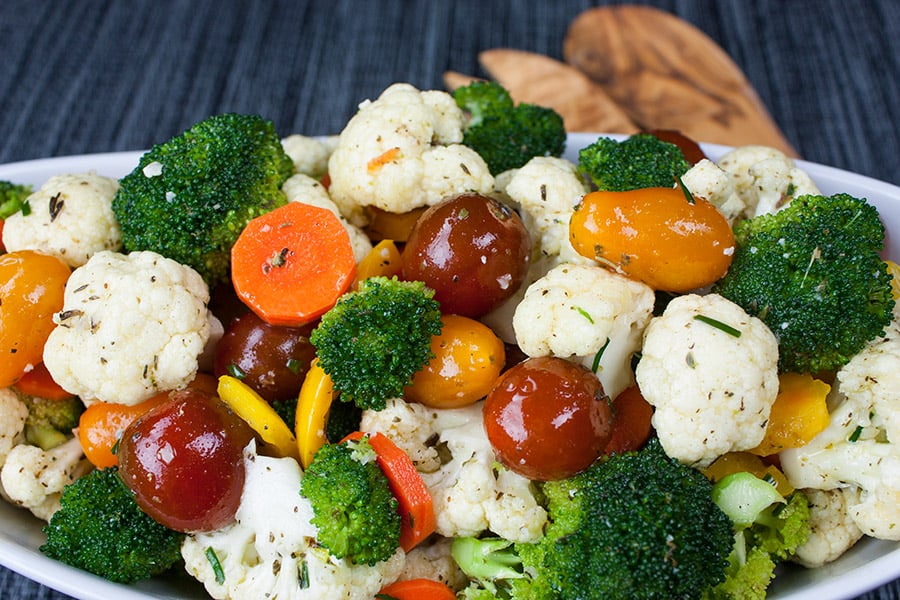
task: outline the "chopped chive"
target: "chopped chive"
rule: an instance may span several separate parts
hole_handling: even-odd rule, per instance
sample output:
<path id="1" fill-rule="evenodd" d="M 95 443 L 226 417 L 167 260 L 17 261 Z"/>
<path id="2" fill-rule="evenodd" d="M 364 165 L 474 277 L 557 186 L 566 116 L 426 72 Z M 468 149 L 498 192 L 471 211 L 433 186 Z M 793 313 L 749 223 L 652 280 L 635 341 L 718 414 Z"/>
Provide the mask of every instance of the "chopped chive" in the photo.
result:
<path id="1" fill-rule="evenodd" d="M 600 367 L 600 362 L 603 354 L 611 341 L 608 337 L 606 341 L 601 348 L 595 355 L 593 359 L 592 366 L 592 372 L 597 373 Z"/>
<path id="2" fill-rule="evenodd" d="M 221 586 L 225 581 L 225 575 L 217 555 L 212 547 L 206 547 L 205 555 L 210 564 L 215 576 L 215 581 Z"/>
<path id="3" fill-rule="evenodd" d="M 287 360 L 286 366 L 291 372 L 295 374 L 299 374 L 301 367 L 301 362 L 292 358 Z"/>
<path id="4" fill-rule="evenodd" d="M 848 439 L 852 443 L 858 441 L 863 431 L 863 427 L 858 425 Z"/>
<path id="5" fill-rule="evenodd" d="M 236 364 L 230 363 L 226 368 L 227 373 L 231 376 L 237 379 L 242 379 L 246 377 L 246 373 L 240 369 Z"/>
<path id="6" fill-rule="evenodd" d="M 692 205 L 695 203 L 695 199 L 691 193 L 685 185 L 680 175 L 675 177 L 675 178 L 680 188 L 683 192 L 688 203 Z"/>
<path id="7" fill-rule="evenodd" d="M 309 577 L 308 564 L 306 560 L 301 561 L 298 575 L 299 581 L 299 585 L 300 589 L 308 589 L 310 584 Z"/>
<path id="8" fill-rule="evenodd" d="M 708 316 L 698 314 L 694 316 L 694 319 L 705 323 L 734 337 L 741 337 L 741 331 L 729 325 Z"/>
<path id="9" fill-rule="evenodd" d="M 573 308 L 581 315 L 587 319 L 591 324 L 594 324 L 594 321 L 589 313 L 584 309 L 577 306 Z"/>

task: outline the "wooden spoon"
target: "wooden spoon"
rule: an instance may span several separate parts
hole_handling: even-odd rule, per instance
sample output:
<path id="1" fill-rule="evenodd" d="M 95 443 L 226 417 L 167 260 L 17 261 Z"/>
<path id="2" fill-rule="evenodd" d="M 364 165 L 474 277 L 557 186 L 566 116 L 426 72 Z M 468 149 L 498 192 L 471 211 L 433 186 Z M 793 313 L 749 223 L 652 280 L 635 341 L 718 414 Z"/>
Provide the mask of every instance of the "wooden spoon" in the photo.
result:
<path id="1" fill-rule="evenodd" d="M 778 127 L 741 70 L 715 42 L 700 30 L 682 19 L 653 7 L 634 5 L 615 5 L 585 10 L 574 19 L 566 34 L 563 50 L 566 61 L 584 73 L 613 99 L 635 123 L 644 128 L 675 129 L 699 141 L 732 145 L 759 144 L 771 146 L 793 156 L 798 155 Z"/>
<path id="2" fill-rule="evenodd" d="M 508 90 L 514 101 L 530 103 L 552 108 L 562 116 L 567 130 L 571 132 L 598 132 L 631 134 L 640 129 L 599 85 L 592 82 L 584 73 L 569 65 L 539 54 L 509 49 L 493 49 L 479 53 L 479 62 L 490 76 Z M 469 83 L 477 78 L 454 72 L 446 72 L 444 76 L 444 85 L 451 90 Z"/>

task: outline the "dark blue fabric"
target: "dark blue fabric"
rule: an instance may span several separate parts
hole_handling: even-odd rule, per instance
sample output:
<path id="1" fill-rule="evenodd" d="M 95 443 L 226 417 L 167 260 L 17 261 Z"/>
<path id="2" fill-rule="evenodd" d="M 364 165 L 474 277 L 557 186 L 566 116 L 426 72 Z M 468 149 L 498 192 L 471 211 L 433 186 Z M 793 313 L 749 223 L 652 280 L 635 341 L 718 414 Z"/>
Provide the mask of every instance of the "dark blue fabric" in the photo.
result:
<path id="1" fill-rule="evenodd" d="M 476 60 L 479 50 L 508 46 L 560 58 L 566 26 L 581 10 L 602 2 L 580 0 L 328 1 L 106 0 L 3 0 L 0 4 L 0 163 L 52 156 L 146 148 L 173 135 L 210 114 L 227 111 L 256 112 L 274 120 L 280 133 L 328 134 L 338 132 L 361 100 L 373 97 L 391 83 L 404 80 L 422 88 L 442 88 L 442 75 L 447 69 L 482 76 Z M 744 71 L 801 157 L 900 184 L 900 2 L 893 0 L 656 0 L 648 2 L 689 20 L 717 41 Z M 0 597 L 22 599 L 65 597 L 0 569 Z M 866 600 L 898 598 L 899 583 L 866 595 Z"/>

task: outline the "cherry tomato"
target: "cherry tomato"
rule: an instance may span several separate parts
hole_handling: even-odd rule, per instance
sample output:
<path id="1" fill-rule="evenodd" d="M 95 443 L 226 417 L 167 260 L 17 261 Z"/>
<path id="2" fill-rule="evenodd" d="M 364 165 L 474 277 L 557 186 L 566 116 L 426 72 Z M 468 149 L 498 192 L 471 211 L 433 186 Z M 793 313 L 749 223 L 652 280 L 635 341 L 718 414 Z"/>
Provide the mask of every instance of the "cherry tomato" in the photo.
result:
<path id="1" fill-rule="evenodd" d="M 441 303 L 442 312 L 477 318 L 487 313 L 514 294 L 523 281 L 528 269 L 531 244 L 528 232 L 517 214 L 494 199 L 478 194 L 470 193 L 452 197 L 426 210 L 416 222 L 401 256 L 401 271 L 404 279 L 422 281 L 436 292 L 434 298 Z"/>
<path id="2" fill-rule="evenodd" d="M 661 140 L 678 146 L 684 155 L 686 160 L 692 165 L 707 157 L 697 142 L 677 130 L 663 129 L 654 129 L 647 132 Z"/>
<path id="3" fill-rule="evenodd" d="M 270 325 L 251 311 L 236 318 L 226 330 L 216 349 L 214 376 L 231 375 L 241 380 L 269 402 L 294 397 L 298 394 L 304 378 L 315 355 L 315 350 L 309 341 L 309 335 L 317 322 L 298 327 L 289 327 Z"/>
<path id="4" fill-rule="evenodd" d="M 505 348 L 503 343 L 490 328 L 476 320 L 458 315 L 444 315 L 441 333 L 433 337 L 431 347 L 435 357 L 413 376 L 412 385 L 405 390 L 406 399 L 434 408 L 453 408 L 469 405 L 485 397 L 493 386 L 505 363 Z"/>
<path id="5" fill-rule="evenodd" d="M 504 373 L 488 396 L 483 407 L 484 425 L 489 439 L 499 460 L 510 469 L 530 479 L 543 481 L 567 478 L 586 468 L 601 455 L 610 439 L 612 416 L 608 400 L 598 379 L 589 369 L 564 359 L 553 357 L 539 357 L 529 359 L 512 367 Z"/>
<path id="6" fill-rule="evenodd" d="M 138 505 L 158 522 L 174 530 L 189 532 L 215 530 L 232 522 L 240 501 L 245 475 L 243 449 L 253 437 L 253 432 L 247 424 L 235 415 L 216 397 L 191 388 L 171 393 L 169 401 L 150 410 L 127 426 L 118 448 L 118 459 L 123 480 L 134 493 Z"/>
<path id="7" fill-rule="evenodd" d="M 659 291 L 686 292 L 712 284 L 723 276 L 730 266 L 734 248 L 734 239 L 731 226 L 714 205 L 701 198 L 688 199 L 682 189 L 668 188 L 647 188 L 624 192 L 594 192 L 586 195 L 570 219 L 570 238 L 575 249 L 579 254 L 611 266 Z"/>
<path id="8" fill-rule="evenodd" d="M 0 357 L 0 388 L 12 385 L 30 368 L 42 362 L 43 346 L 55 326 L 52 319 L 54 314 L 63 308 L 65 284 L 70 274 L 70 267 L 55 257 L 26 250 L 0 255 Z"/>
<path id="9" fill-rule="evenodd" d="M 651 435 L 652 427 L 653 406 L 646 401 L 637 386 L 635 385 L 627 388 L 618 394 L 612 404 L 613 413 L 612 432 L 610 439 L 603 454 L 620 453 L 638 450 L 643 447 Z"/>

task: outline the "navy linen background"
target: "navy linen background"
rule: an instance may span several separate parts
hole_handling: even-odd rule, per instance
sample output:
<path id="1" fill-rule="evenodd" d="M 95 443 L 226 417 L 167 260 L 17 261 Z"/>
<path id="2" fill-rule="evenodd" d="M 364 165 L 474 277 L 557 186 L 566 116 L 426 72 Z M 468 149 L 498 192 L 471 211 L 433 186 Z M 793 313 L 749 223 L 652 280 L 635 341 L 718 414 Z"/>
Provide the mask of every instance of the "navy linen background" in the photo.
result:
<path id="1" fill-rule="evenodd" d="M 602 2 L 559 0 L 356 1 L 352 0 L 228 2 L 219 1 L 1 0 L 0 13 L 0 162 L 86 153 L 142 149 L 171 136 L 210 114 L 231 111 L 259 113 L 274 121 L 279 133 L 329 134 L 338 132 L 361 100 L 377 96 L 390 82 L 407 81 L 421 88 L 441 88 L 445 69 L 483 76 L 476 62 L 479 50 L 508 46 L 560 58 L 565 27 L 581 10 Z M 900 3 L 896 0 L 695 0 L 645 1 L 681 16 L 705 31 L 740 65 L 801 157 L 900 184 Z M 0 570 L 0 599 L 58 599 L 66 597 L 4 569 Z M 863 595 L 866 600 L 899 598 L 900 582 Z"/>

